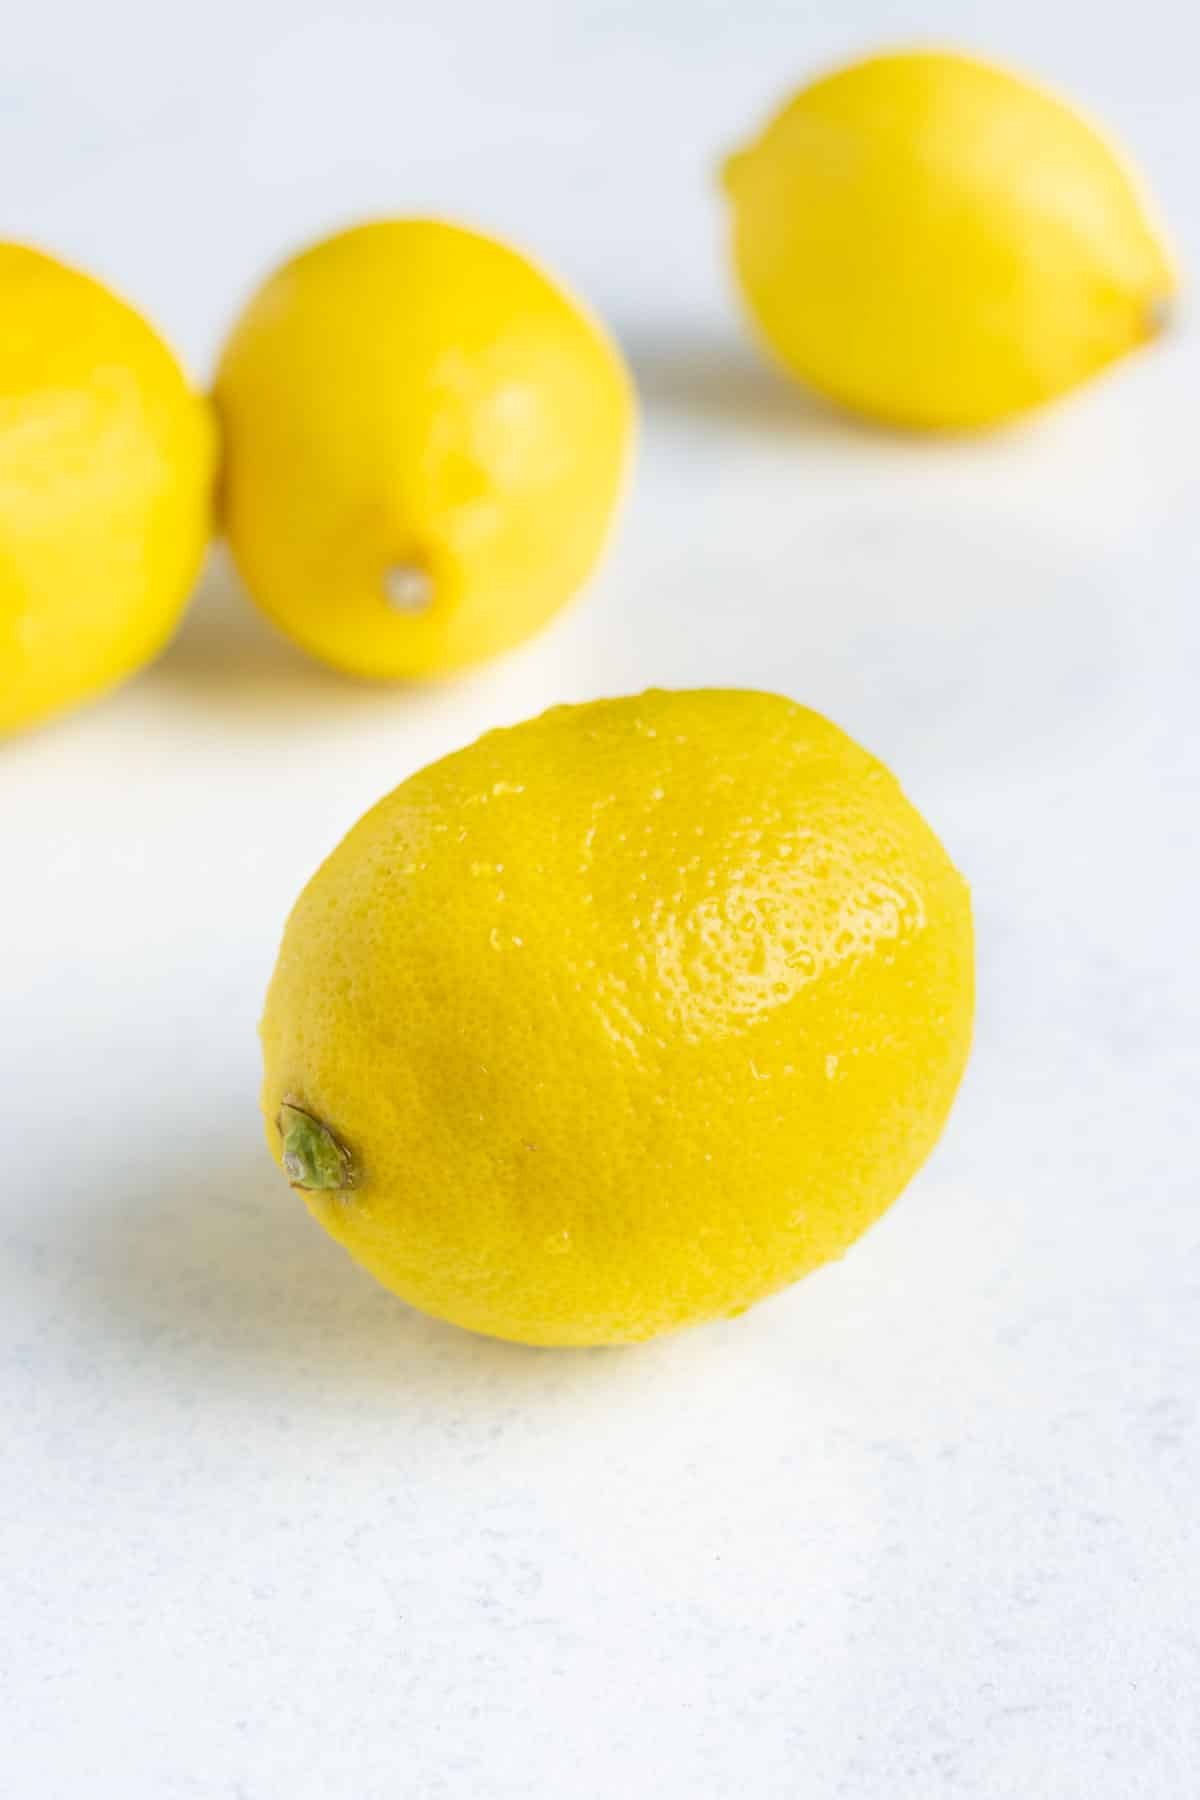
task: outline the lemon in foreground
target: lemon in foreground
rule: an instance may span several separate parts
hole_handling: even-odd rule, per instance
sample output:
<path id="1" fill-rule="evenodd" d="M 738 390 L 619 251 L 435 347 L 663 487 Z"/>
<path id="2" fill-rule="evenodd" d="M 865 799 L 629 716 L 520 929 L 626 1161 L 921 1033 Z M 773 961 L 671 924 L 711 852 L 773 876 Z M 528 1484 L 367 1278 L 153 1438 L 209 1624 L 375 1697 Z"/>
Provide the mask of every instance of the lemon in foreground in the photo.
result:
<path id="1" fill-rule="evenodd" d="M 29 247 L 0 243 L 0 733 L 30 727 L 107 689 L 149 661 L 164 644 L 180 616 L 210 537 L 215 434 L 208 404 L 191 389 L 169 350 L 146 322 L 98 282 Z"/>
<path id="2" fill-rule="evenodd" d="M 844 68 L 798 91 L 750 146 L 726 163 L 735 271 L 760 335 L 788 370 L 847 407 L 902 426 L 966 429 L 1000 422 L 1070 390 L 1156 334 L 1175 283 L 1171 261 L 1132 171 L 1103 136 L 1071 107 L 1014 74 L 958 54 L 917 52 L 880 55 Z"/>
<path id="3" fill-rule="evenodd" d="M 263 1110 L 270 1149 L 318 1219 L 369 1271 L 415 1306 L 483 1333 L 539 1344 L 618 1344 L 742 1309 L 844 1251 L 893 1200 L 935 1145 L 969 1052 L 973 999 L 972 931 L 967 890 L 939 842 L 882 765 L 821 716 L 769 693 L 676 691 L 569 707 L 486 737 L 411 777 L 365 816 L 313 877 L 290 917 L 265 1007 Z"/>
<path id="4" fill-rule="evenodd" d="M 600 556 L 623 484 L 635 410 L 631 385 L 619 353 L 596 321 L 525 257 L 486 236 L 434 220 L 404 219 L 370 223 L 318 244 L 279 269 L 243 312 L 222 355 L 215 392 L 226 436 L 224 523 L 237 564 L 252 594 L 274 621 L 316 656 L 362 677 L 401 678 L 441 674 L 501 652 L 535 632 L 580 588 Z"/>

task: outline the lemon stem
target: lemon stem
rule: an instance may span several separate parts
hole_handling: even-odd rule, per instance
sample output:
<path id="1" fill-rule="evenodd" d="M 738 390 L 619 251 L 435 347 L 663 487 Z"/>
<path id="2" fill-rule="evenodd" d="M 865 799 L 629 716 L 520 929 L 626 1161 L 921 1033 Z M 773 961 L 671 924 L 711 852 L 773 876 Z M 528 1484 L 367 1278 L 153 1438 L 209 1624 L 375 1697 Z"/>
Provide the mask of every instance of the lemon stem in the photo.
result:
<path id="1" fill-rule="evenodd" d="M 383 586 L 387 603 L 397 612 L 409 614 L 425 611 L 431 604 L 433 597 L 433 583 L 428 571 L 415 564 L 395 564 L 386 569 L 383 576 Z"/>
<path id="2" fill-rule="evenodd" d="M 293 1186 L 304 1191 L 323 1191 L 340 1189 L 353 1185 L 354 1171 L 350 1153 L 321 1121 L 297 1106 L 285 1102 L 281 1107 L 278 1122 L 282 1140 L 282 1165 Z"/>
<path id="3" fill-rule="evenodd" d="M 719 184 L 727 195 L 734 196 L 741 175 L 749 164 L 750 154 L 749 149 L 740 149 L 725 156 L 718 165 L 717 174 Z"/>

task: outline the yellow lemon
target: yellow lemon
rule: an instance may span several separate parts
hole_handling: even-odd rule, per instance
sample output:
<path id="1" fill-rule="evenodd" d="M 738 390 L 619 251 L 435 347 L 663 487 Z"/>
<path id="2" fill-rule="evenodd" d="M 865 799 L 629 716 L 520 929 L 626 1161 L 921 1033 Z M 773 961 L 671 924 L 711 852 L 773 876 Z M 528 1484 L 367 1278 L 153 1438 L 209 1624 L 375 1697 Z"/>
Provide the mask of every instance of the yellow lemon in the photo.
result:
<path id="1" fill-rule="evenodd" d="M 220 365 L 215 394 L 226 432 L 225 525 L 237 563 L 252 594 L 275 621 L 311 653 L 362 677 L 401 678 L 443 673 L 498 653 L 534 633 L 578 590 L 601 554 L 623 483 L 635 412 L 631 385 L 619 353 L 594 319 L 523 256 L 485 236 L 439 221 L 406 218 L 363 225 L 317 245 L 282 267 L 253 299 L 232 333 Z"/>
<path id="2" fill-rule="evenodd" d="M 419 1308 L 484 1333 L 543 1345 L 629 1342 L 745 1307 L 844 1251 L 896 1197 L 938 1139 L 968 1055 L 973 1003 L 972 929 L 967 889 L 937 839 L 882 765 L 821 716 L 769 693 L 665 692 L 557 709 L 513 729 L 495 731 L 404 782 L 360 821 L 309 883 L 290 917 L 265 1007 L 263 1108 L 269 1147 L 320 1222 L 381 1281 Z"/>
<path id="3" fill-rule="evenodd" d="M 1065 103 L 1003 69 L 956 54 L 914 52 L 882 55 L 853 64 L 799 91 L 724 171 L 732 206 L 734 267 L 759 333 L 788 369 L 844 406 L 899 425 L 940 428 L 985 427 L 1072 389 L 1158 332 L 1175 280 L 1170 258 L 1131 170 L 1096 129 Z"/>
<path id="4" fill-rule="evenodd" d="M 90 698 L 140 668 L 158 652 L 179 619 L 209 539 L 216 436 L 208 403 L 192 391 L 167 347 L 144 320 L 97 282 L 28 247 L 0 243 L 0 732 L 24 728 Z"/>

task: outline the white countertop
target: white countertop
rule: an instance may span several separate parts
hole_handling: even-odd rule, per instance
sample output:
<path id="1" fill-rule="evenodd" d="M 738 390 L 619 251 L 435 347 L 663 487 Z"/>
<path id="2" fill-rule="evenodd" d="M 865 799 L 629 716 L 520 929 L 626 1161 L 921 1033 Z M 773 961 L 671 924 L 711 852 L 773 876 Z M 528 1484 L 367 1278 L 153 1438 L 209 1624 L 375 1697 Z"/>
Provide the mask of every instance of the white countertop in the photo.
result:
<path id="1" fill-rule="evenodd" d="M 391 693 L 344 684 L 275 638 L 215 565 L 179 640 L 155 670 L 105 704 L 0 753 L 0 1070 L 6 1167 L 0 1300 L 0 1695 L 5 1793 L 17 1800 L 436 1800 L 1190 1800 L 1200 1789 L 1198 905 L 1200 348 L 1187 318 L 1163 346 L 1030 428 L 968 445 L 906 443 L 833 419 L 773 378 L 747 349 L 725 278 L 711 165 L 789 80 L 843 48 L 955 32 L 960 7 L 845 6 L 834 28 L 795 5 L 440 3 L 414 24 L 399 7 L 215 0 L 203 6 L 23 7 L 7 22 L 0 99 L 6 230 L 81 260 L 143 304 L 203 374 L 237 299 L 281 250 L 364 211 L 443 210 L 515 237 L 576 282 L 613 321 L 636 365 L 646 412 L 638 480 L 618 548 L 589 594 L 535 645 L 449 689 Z M 259 1138 L 255 1022 L 286 909 L 314 865 L 369 802 L 432 756 L 561 699 L 711 681 L 776 687 L 829 713 L 893 765 L 974 883 L 980 940 L 978 1048 L 949 1132 L 927 1172 L 848 1260 L 740 1320 L 632 1352 L 534 1353 L 474 1339 L 406 1311 L 325 1240 L 275 1173 Z M 1138 150 L 1192 266 L 1200 271 L 1195 14 L 1162 0 L 1127 9 L 996 3 L 974 9 L 970 42 L 1026 63 L 1091 102 Z"/>

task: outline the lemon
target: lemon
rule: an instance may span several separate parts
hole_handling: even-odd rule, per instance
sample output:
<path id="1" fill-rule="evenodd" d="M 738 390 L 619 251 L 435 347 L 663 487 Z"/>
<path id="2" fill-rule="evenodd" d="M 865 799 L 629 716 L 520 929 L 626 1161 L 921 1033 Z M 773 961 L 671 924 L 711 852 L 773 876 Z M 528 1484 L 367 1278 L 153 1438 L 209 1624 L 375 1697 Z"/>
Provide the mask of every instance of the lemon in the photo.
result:
<path id="1" fill-rule="evenodd" d="M 322 1225 L 380 1280 L 417 1307 L 483 1333 L 540 1344 L 608 1344 L 635 1340 L 745 1307 L 845 1250 L 899 1193 L 937 1140 L 967 1059 L 974 998 L 968 891 L 934 835 L 882 765 L 821 716 L 769 693 L 674 691 L 563 708 L 483 739 L 411 777 L 361 819 L 307 886 L 290 917 L 265 1007 L 263 1108 L 269 1147 Z"/>
<path id="2" fill-rule="evenodd" d="M 0 732 L 31 726 L 108 688 L 150 660 L 170 635 L 192 586 L 210 534 L 215 437 L 210 409 L 190 388 L 169 350 L 144 320 L 96 281 L 29 247 L 0 243 Z"/>
<path id="3" fill-rule="evenodd" d="M 635 412 L 631 385 L 619 353 L 593 318 L 522 255 L 484 236 L 434 220 L 400 219 L 360 226 L 313 247 L 279 270 L 247 307 L 224 350 L 215 390 L 226 433 L 225 525 L 237 563 L 251 592 L 270 616 L 311 653 L 365 677 L 402 678 L 440 674 L 498 653 L 532 634 L 576 592 L 599 559 L 623 483 Z"/>
<path id="4" fill-rule="evenodd" d="M 1099 132 L 1068 105 L 1012 73 L 959 54 L 915 52 L 880 55 L 851 65 L 796 92 L 753 144 L 726 163 L 735 270 L 753 319 L 765 342 L 789 370 L 848 408 L 907 427 L 960 428 L 992 425 L 1065 393 L 1158 332 L 1175 282 L 1171 261 L 1131 170 Z"/>

